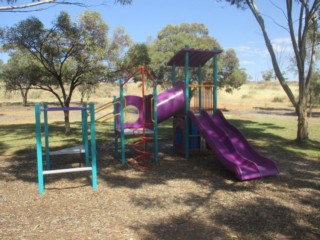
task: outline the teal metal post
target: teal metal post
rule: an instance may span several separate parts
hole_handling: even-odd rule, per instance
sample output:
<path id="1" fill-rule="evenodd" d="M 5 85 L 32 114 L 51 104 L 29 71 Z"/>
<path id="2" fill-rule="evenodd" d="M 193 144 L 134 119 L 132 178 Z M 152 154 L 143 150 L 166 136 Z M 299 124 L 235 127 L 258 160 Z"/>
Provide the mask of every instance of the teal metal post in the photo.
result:
<path id="1" fill-rule="evenodd" d="M 176 82 L 176 66 L 177 65 L 173 64 L 172 69 L 172 80 L 173 86 Z"/>
<path id="2" fill-rule="evenodd" d="M 92 176 L 92 187 L 93 189 L 97 189 L 97 172 L 96 153 L 96 139 L 95 124 L 94 105 L 94 103 L 90 103 L 89 105 L 90 113 L 90 124 L 91 142 L 91 158 Z"/>
<path id="3" fill-rule="evenodd" d="M 44 181 L 43 172 L 42 153 L 41 133 L 41 116 L 40 118 L 41 113 L 40 104 L 35 104 L 35 110 L 36 130 L 36 145 L 37 159 L 37 163 L 38 183 L 38 190 L 39 194 L 43 194 L 44 192 Z"/>
<path id="4" fill-rule="evenodd" d="M 87 104 L 85 103 L 84 102 L 83 107 L 84 109 L 81 110 L 82 120 L 82 132 L 83 142 L 85 153 L 85 165 L 88 166 L 89 166 L 89 152 L 88 135 L 88 111 Z"/>
<path id="5" fill-rule="evenodd" d="M 203 66 L 199 65 L 198 70 L 198 77 L 199 93 L 199 112 L 201 112 L 202 108 L 202 67 Z"/>
<path id="6" fill-rule="evenodd" d="M 114 107 L 113 113 L 114 115 L 114 129 L 115 145 L 115 150 L 114 155 L 117 160 L 119 156 L 118 147 L 118 136 L 119 136 L 117 132 L 118 127 L 117 116 L 116 118 L 117 112 L 117 106 L 116 102 L 117 100 L 116 96 L 113 97 Z"/>
<path id="7" fill-rule="evenodd" d="M 125 165 L 126 161 L 125 156 L 125 145 L 124 128 L 124 113 L 125 109 L 124 102 L 124 97 L 122 81 L 120 81 L 120 119 L 121 137 L 121 161 L 122 165 Z"/>
<path id="8" fill-rule="evenodd" d="M 217 108 L 217 96 L 218 74 L 217 66 L 218 64 L 218 54 L 216 53 L 214 54 L 213 63 L 213 70 L 214 80 L 213 78 L 214 82 L 214 88 L 213 90 L 214 98 L 213 102 L 214 101 L 213 105 L 214 107 L 214 113 L 216 112 Z"/>
<path id="9" fill-rule="evenodd" d="M 189 103 L 189 62 L 189 53 L 190 52 L 186 51 L 185 56 L 185 90 L 186 88 L 185 95 L 186 93 L 185 100 L 185 135 L 186 133 L 185 140 L 185 157 L 187 161 L 189 158 L 189 149 L 190 141 L 189 137 L 190 133 L 189 128 L 189 120 L 188 113 L 190 108 Z M 188 45 L 184 48 L 188 49 Z"/>
<path id="10" fill-rule="evenodd" d="M 48 107 L 47 103 L 45 103 L 43 104 L 44 118 L 44 124 L 45 142 L 45 146 L 46 164 L 46 169 L 49 170 L 51 169 L 50 153 L 49 146 L 49 135 L 48 118 L 48 113 L 47 109 Z"/>
<path id="11" fill-rule="evenodd" d="M 156 164 L 158 164 L 158 122 L 157 105 L 157 84 L 155 79 L 154 84 L 153 91 L 154 107 L 153 105 L 154 113 L 154 155 L 155 153 L 154 159 Z"/>

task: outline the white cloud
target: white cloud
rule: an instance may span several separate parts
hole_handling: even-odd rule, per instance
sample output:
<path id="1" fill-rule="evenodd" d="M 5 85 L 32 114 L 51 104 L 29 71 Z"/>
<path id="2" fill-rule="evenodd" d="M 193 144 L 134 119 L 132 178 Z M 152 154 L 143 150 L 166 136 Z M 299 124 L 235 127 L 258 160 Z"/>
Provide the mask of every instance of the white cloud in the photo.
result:
<path id="1" fill-rule="evenodd" d="M 257 63 L 254 61 L 242 60 L 244 61 L 240 61 L 240 64 L 243 65 L 254 65 Z"/>
<path id="2" fill-rule="evenodd" d="M 239 54 L 247 56 L 253 56 L 266 57 L 268 55 L 268 51 L 264 48 L 264 49 L 259 48 L 250 46 L 251 45 L 242 45 L 234 47 L 235 51 Z"/>
<path id="3" fill-rule="evenodd" d="M 251 41 L 246 44 L 233 47 L 237 53 L 238 56 L 247 57 L 257 57 L 266 58 L 270 55 L 267 49 L 264 44 L 264 42 L 259 44 L 262 46 L 254 46 L 258 43 Z M 291 37 L 283 37 L 281 38 L 276 38 L 271 41 L 275 52 L 278 54 L 292 54 L 293 52 L 291 41 Z"/>
<path id="4" fill-rule="evenodd" d="M 235 50 L 241 52 L 246 52 L 251 50 L 251 47 L 249 46 L 243 45 L 238 46 L 234 47 Z"/>
<path id="5" fill-rule="evenodd" d="M 291 44 L 291 38 L 289 37 L 285 37 L 281 38 L 276 38 L 272 40 L 273 43 L 280 44 Z"/>
<path id="6" fill-rule="evenodd" d="M 289 37 L 285 37 L 283 38 L 278 38 L 274 39 L 271 41 L 275 52 L 282 53 L 292 53 L 293 51 L 292 47 L 291 38 Z"/>

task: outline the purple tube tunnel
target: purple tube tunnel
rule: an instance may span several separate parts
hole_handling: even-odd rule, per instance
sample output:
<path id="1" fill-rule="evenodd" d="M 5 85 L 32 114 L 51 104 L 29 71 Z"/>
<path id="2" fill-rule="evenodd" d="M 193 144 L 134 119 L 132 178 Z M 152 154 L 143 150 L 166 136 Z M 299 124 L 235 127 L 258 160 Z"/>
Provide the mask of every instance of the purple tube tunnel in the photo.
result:
<path id="1" fill-rule="evenodd" d="M 158 123 L 160 123 L 175 115 L 180 114 L 185 114 L 185 100 L 184 85 L 182 82 L 178 82 L 175 86 L 161 93 L 157 97 L 157 109 Z M 125 121 L 124 128 L 137 128 L 142 127 L 144 118 L 142 110 L 143 98 L 138 96 L 128 95 L 125 98 L 125 104 L 127 109 L 132 108 L 137 110 L 137 116 L 136 120 L 131 122 Z M 145 97 L 145 110 L 146 112 L 145 119 L 147 123 L 153 123 L 153 110 L 152 106 L 153 102 L 153 95 L 149 95 Z M 120 117 L 117 118 L 118 126 L 120 126 Z M 117 110 L 120 111 L 120 105 L 118 104 Z"/>
<path id="2" fill-rule="evenodd" d="M 160 123 L 173 116 L 179 114 L 185 114 L 185 100 L 184 85 L 182 82 L 178 82 L 174 87 L 158 95 L 157 103 L 157 107 L 158 123 Z"/>

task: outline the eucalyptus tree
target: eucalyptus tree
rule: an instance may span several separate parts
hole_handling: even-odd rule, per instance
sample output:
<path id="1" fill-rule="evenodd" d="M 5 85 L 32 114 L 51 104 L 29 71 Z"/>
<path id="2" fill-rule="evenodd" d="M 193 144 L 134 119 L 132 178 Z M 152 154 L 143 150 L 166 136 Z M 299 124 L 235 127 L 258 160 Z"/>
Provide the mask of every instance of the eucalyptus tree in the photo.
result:
<path id="1" fill-rule="evenodd" d="M 119 27 L 117 28 L 116 28 L 110 40 L 110 42 L 107 49 L 108 60 L 107 64 L 109 69 L 108 75 L 106 75 L 106 77 L 105 81 L 112 82 L 113 82 L 121 78 L 122 78 L 128 74 L 126 70 L 126 61 L 125 61 L 128 50 L 132 47 L 133 43 L 133 41 L 130 36 L 126 33 L 123 27 Z"/>
<path id="2" fill-rule="evenodd" d="M 8 5 L 6 5 L 0 6 L 0 12 L 23 12 L 42 11 L 47 9 L 55 5 L 71 5 L 86 8 L 99 5 L 105 5 L 103 2 L 99 1 L 74 0 L 30 0 L 26 2 L 21 3 L 21 1 L 17 0 L 0 0 L 0 2 L 3 2 Z M 119 3 L 123 5 L 131 4 L 132 0 L 114 0 L 115 3 Z"/>
<path id="3" fill-rule="evenodd" d="M 218 41 L 209 35 L 209 32 L 205 25 L 197 23 L 183 23 L 179 25 L 173 25 L 169 24 L 160 30 L 154 42 L 149 45 L 149 53 L 151 60 L 150 66 L 157 79 L 162 79 L 165 84 L 171 81 L 171 69 L 167 67 L 167 63 L 176 52 L 188 45 L 192 48 L 207 49 L 212 49 L 215 47 L 222 50 L 222 48 Z M 219 61 L 219 86 L 230 92 L 234 89 L 240 87 L 246 80 L 246 75 L 244 71 L 239 68 L 239 61 L 234 50 L 230 49 L 221 54 Z M 213 78 L 212 73 L 212 65 L 210 61 L 203 67 L 203 78 L 208 80 Z M 193 82 L 197 77 L 197 70 L 193 69 L 190 75 Z M 177 78 L 183 79 L 184 72 L 181 68 L 177 72 Z"/>
<path id="4" fill-rule="evenodd" d="M 51 28 L 47 29 L 39 19 L 32 17 L 22 21 L 13 27 L 2 29 L 2 40 L 5 49 L 20 49 L 24 51 L 28 51 L 34 61 L 36 61 L 43 68 L 45 75 L 42 79 L 34 84 L 35 87 L 49 92 L 54 95 L 62 107 L 69 107 L 75 89 L 80 86 L 88 82 L 92 84 L 97 82 L 100 76 L 104 74 L 106 70 L 104 63 L 106 59 L 107 36 L 108 26 L 97 12 L 85 11 L 79 18 L 79 22 L 72 22 L 69 14 L 65 12 L 61 12 L 54 21 Z M 66 133 L 70 133 L 70 127 L 69 112 L 64 110 L 64 116 L 66 128 Z"/>
<path id="5" fill-rule="evenodd" d="M 32 59 L 28 53 L 20 51 L 15 51 L 10 54 L 10 58 L 7 63 L 3 65 L 2 70 L 0 73 L 0 78 L 2 79 L 4 86 L 6 92 L 12 92 L 19 91 L 22 98 L 22 102 L 23 106 L 27 106 L 28 100 L 28 94 L 32 86 L 35 82 L 40 80 L 43 76 L 41 72 L 41 67 Z"/>
<path id="6" fill-rule="evenodd" d="M 298 75 L 299 87 L 298 95 L 296 96 L 288 84 L 285 77 L 281 71 L 277 57 L 265 23 L 265 15 L 262 14 L 258 6 L 257 1 L 253 0 L 217 0 L 227 2 L 241 9 L 249 9 L 258 23 L 271 59 L 275 74 L 279 82 L 292 104 L 298 117 L 297 132 L 297 141 L 304 141 L 308 139 L 308 128 L 307 113 L 308 97 L 310 95 L 312 79 L 315 72 L 316 56 L 317 48 L 319 45 L 318 31 L 319 25 L 320 0 L 285 0 L 285 7 L 281 8 L 275 1 L 270 2 L 285 15 L 286 24 L 280 26 L 286 29 L 291 39 L 291 44 L 294 54 L 295 63 Z"/>

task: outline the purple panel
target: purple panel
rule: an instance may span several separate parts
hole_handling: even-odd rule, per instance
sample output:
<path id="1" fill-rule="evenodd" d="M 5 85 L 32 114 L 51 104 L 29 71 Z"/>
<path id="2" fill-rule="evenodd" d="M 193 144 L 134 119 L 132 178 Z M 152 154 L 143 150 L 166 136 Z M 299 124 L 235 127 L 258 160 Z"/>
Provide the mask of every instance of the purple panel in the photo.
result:
<path id="1" fill-rule="evenodd" d="M 142 98 L 138 96 L 130 95 L 128 95 L 124 97 L 125 99 L 126 107 L 131 106 L 132 106 L 136 107 L 139 111 L 139 116 L 136 122 L 131 123 L 127 122 L 124 123 L 124 128 L 138 128 L 142 126 L 143 124 L 143 112 L 141 111 L 142 109 Z M 120 115 L 117 119 L 119 128 L 120 128 Z M 118 104 L 118 113 L 120 110 L 120 104 Z"/>
<path id="2" fill-rule="evenodd" d="M 202 66 L 216 54 L 220 54 L 223 50 L 209 50 L 195 49 L 191 49 L 183 48 L 172 57 L 169 61 L 167 65 L 170 66 L 176 65 L 177 66 L 185 66 L 185 53 L 189 51 L 189 66 L 192 67 L 198 67 L 199 65 L 203 65 Z"/>
<path id="3" fill-rule="evenodd" d="M 182 82 L 178 82 L 174 87 L 158 95 L 157 103 L 157 107 L 158 123 L 160 123 L 165 120 L 177 114 L 184 114 L 185 112 L 185 100 L 184 85 Z"/>
<path id="4" fill-rule="evenodd" d="M 152 94 L 145 96 L 145 107 L 146 115 L 145 113 L 146 118 L 146 122 L 149 123 L 153 123 L 153 112 L 152 114 L 153 108 L 153 96 Z M 152 124 L 151 126 L 150 124 L 148 128 L 153 128 Z"/>
<path id="5" fill-rule="evenodd" d="M 182 154 L 186 153 L 185 152 L 185 121 L 184 116 L 175 116 L 173 120 L 173 145 L 175 152 Z"/>

